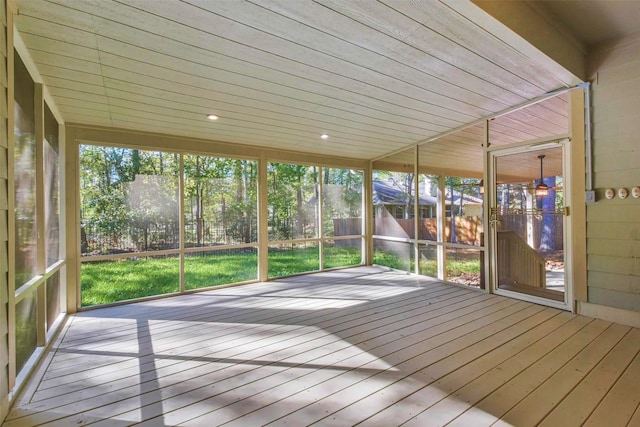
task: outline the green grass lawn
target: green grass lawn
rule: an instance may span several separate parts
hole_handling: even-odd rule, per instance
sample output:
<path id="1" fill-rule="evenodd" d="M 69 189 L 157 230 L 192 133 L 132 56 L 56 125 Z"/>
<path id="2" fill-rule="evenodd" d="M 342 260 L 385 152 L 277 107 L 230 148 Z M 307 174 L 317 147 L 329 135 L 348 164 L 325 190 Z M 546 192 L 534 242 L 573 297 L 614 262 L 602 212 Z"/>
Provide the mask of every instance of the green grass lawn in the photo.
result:
<path id="1" fill-rule="evenodd" d="M 86 262 L 81 264 L 81 280 L 82 306 L 105 304 L 149 296 L 165 294 L 179 291 L 179 257 L 159 257 L 133 258 L 113 261 Z M 185 258 L 185 289 L 190 290 L 257 279 L 257 252 L 212 251 L 204 254 L 194 254 Z M 318 249 L 313 247 L 269 251 L 269 277 L 274 278 L 293 274 L 319 270 Z M 341 248 L 326 247 L 325 252 L 325 268 L 360 264 L 360 248 L 345 247 Z"/>
<path id="2" fill-rule="evenodd" d="M 409 271 L 413 269 L 414 262 L 390 252 L 385 252 L 375 250 L 373 258 L 373 263 L 381 266 L 385 266 L 391 268 L 399 270 Z"/>
<path id="3" fill-rule="evenodd" d="M 317 247 L 309 248 L 297 248 L 284 250 L 280 249 L 276 250 L 270 249 L 268 257 L 268 276 L 272 278 L 319 270 L 319 256 Z M 361 251 L 360 247 L 325 247 L 324 256 L 324 268 L 330 268 L 357 265 L 361 263 Z"/>
<path id="4" fill-rule="evenodd" d="M 319 252 L 318 247 L 298 248 L 282 248 L 269 248 L 268 259 L 268 277 L 272 278 L 285 276 L 299 273 L 315 271 L 319 270 Z"/>
<path id="5" fill-rule="evenodd" d="M 330 268 L 357 265 L 361 264 L 362 260 L 362 252 L 360 246 L 354 247 L 355 246 L 339 247 L 331 247 L 325 246 L 324 251 L 324 268 Z"/>
<path id="6" fill-rule="evenodd" d="M 177 257 L 136 258 L 113 261 L 104 261 L 81 263 L 81 286 L 82 306 L 89 306 L 175 292 L 179 292 L 179 258 Z"/>
<path id="7" fill-rule="evenodd" d="M 480 261 L 479 257 L 482 252 L 470 250 L 466 252 L 461 250 L 460 253 L 448 253 L 446 263 L 447 279 L 455 281 L 456 277 L 468 275 L 479 275 L 480 271 Z M 373 261 L 376 264 L 405 271 L 413 271 L 415 264 L 415 260 L 408 257 L 409 253 L 401 248 L 396 250 L 403 253 L 394 253 L 393 247 L 384 247 L 380 246 L 375 249 Z M 435 247 L 427 249 L 421 249 L 421 256 L 419 267 L 420 274 L 433 277 L 437 277 L 437 259 Z"/>
<path id="8" fill-rule="evenodd" d="M 82 306 L 90 306 L 170 293 L 179 291 L 179 257 L 162 257 L 133 258 L 115 261 L 82 262 L 81 275 Z M 257 251 L 213 251 L 202 254 L 187 256 L 185 260 L 185 289 L 190 290 L 257 279 Z M 272 278 L 319 270 L 318 247 L 301 248 L 270 249 L 268 275 Z M 361 264 L 361 247 L 339 247 L 325 246 L 324 267 L 329 268 Z M 453 278 L 465 273 L 473 274 L 479 271 L 479 260 L 477 254 L 473 256 L 449 257 L 447 263 L 447 276 Z M 415 263 L 389 251 L 376 250 L 373 263 L 411 272 Z M 420 260 L 420 272 L 425 275 L 437 276 L 436 258 L 428 256 Z"/>
<path id="9" fill-rule="evenodd" d="M 257 252 L 255 251 L 244 253 L 226 253 L 226 251 L 220 251 L 220 253 L 211 252 L 204 255 L 193 255 L 185 258 L 185 289 L 190 290 L 257 279 L 258 275 L 257 265 L 258 261 Z"/>

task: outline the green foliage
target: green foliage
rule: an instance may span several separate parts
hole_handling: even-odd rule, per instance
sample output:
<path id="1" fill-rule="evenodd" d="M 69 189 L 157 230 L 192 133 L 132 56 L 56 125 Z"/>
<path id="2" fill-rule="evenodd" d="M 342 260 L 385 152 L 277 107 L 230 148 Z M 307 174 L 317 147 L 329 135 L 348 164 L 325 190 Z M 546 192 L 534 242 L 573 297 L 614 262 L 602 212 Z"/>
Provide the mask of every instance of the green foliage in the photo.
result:
<path id="1" fill-rule="evenodd" d="M 15 328 L 16 350 L 16 366 L 18 373 L 35 350 L 37 345 L 37 332 L 36 327 L 37 307 L 34 293 L 26 297 L 16 304 Z"/>
<path id="2" fill-rule="evenodd" d="M 81 245 L 83 254 L 136 252 L 179 248 L 178 205 L 181 196 L 178 187 L 182 164 L 184 176 L 183 193 L 185 210 L 184 227 L 184 247 L 257 242 L 257 223 L 258 163 L 253 161 L 196 155 L 183 155 L 123 148 L 82 145 L 80 149 L 81 199 Z M 179 263 L 177 257 L 159 257 L 82 263 L 82 305 L 101 304 L 174 292 L 179 290 Z M 268 163 L 269 219 L 270 237 L 279 240 L 317 236 L 320 169 L 316 167 L 281 163 Z M 185 257 L 185 289 L 192 289 L 255 279 L 257 275 L 257 257 L 255 253 L 235 253 L 223 251 Z M 359 218 L 362 214 L 362 172 L 343 169 L 326 168 L 322 178 L 327 191 L 324 209 L 327 235 L 332 235 L 332 218 Z M 269 275 L 273 277 L 318 270 L 318 248 L 297 248 L 293 250 L 269 252 Z M 340 248 L 332 250 L 326 260 L 327 267 L 360 264 L 359 249 Z"/>
<path id="3" fill-rule="evenodd" d="M 402 257 L 395 253 L 390 250 L 386 250 L 380 247 L 376 247 L 374 252 L 373 263 L 379 265 L 384 266 L 395 269 L 406 271 L 410 271 L 414 263 L 410 263 L 408 258 Z"/>
<path id="4" fill-rule="evenodd" d="M 319 169 L 312 166 L 282 163 L 268 163 L 268 214 L 269 236 L 272 241 L 317 237 L 319 223 L 318 212 L 319 188 Z M 323 227 L 327 236 L 333 235 L 333 225 L 332 220 L 336 218 L 362 218 L 362 190 L 363 176 L 362 172 L 348 169 L 330 168 L 322 168 L 323 195 Z"/>
<path id="5" fill-rule="evenodd" d="M 223 244 L 236 243 L 252 243 L 257 241 L 257 163 L 253 161 L 194 155 L 184 155 L 185 184 L 185 199 L 186 243 L 190 246 L 217 243 Z M 222 233 L 212 233 L 211 228 L 224 230 Z"/>
<path id="6" fill-rule="evenodd" d="M 138 223 L 144 235 L 150 224 L 165 224 L 169 222 L 177 223 L 178 207 L 178 185 L 179 157 L 175 154 L 145 151 L 123 148 L 82 145 L 80 149 L 80 176 L 81 218 L 84 234 L 88 230 L 91 235 L 82 242 L 83 252 L 100 251 L 107 254 L 114 248 L 127 251 L 135 251 L 139 245 L 139 236 L 130 232 L 132 223 Z"/>
<path id="7" fill-rule="evenodd" d="M 318 220 L 317 215 L 318 187 L 318 173 L 316 167 L 293 164 L 270 162 L 267 167 L 268 177 L 267 181 L 268 191 L 268 211 L 269 235 L 271 240 L 288 240 L 296 238 L 304 238 L 317 237 Z"/>
<path id="8" fill-rule="evenodd" d="M 479 273 L 480 269 L 480 261 L 479 259 L 480 253 L 476 253 L 474 257 L 470 258 L 453 258 L 451 257 L 447 258 L 447 273 L 449 277 L 457 276 L 464 273 L 469 274 Z"/>
<path id="9" fill-rule="evenodd" d="M 82 247 L 84 253 L 136 252 L 152 249 L 167 249 L 177 247 L 180 155 L 169 153 L 84 145 L 80 147 L 82 222 L 85 235 Z M 205 244 L 251 243 L 257 241 L 257 162 L 195 155 L 183 155 L 185 186 L 184 190 L 186 246 L 201 246 Z"/>
<path id="10" fill-rule="evenodd" d="M 318 247 L 309 247 L 303 248 L 292 245 L 287 248 L 270 248 L 268 258 L 269 265 L 268 274 L 269 278 L 279 277 L 319 270 L 319 252 Z M 360 248 L 350 247 L 325 247 L 324 256 L 324 268 L 330 268 L 357 265 L 361 263 L 361 255 Z"/>

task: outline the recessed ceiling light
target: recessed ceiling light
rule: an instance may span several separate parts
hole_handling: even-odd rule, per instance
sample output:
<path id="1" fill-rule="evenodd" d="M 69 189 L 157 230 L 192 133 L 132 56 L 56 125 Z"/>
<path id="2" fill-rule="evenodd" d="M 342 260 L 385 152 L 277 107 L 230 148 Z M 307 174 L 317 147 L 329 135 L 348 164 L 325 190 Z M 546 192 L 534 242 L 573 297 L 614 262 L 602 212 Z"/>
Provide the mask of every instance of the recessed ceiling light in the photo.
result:
<path id="1" fill-rule="evenodd" d="M 329 138 L 329 135 L 325 133 L 324 133 L 319 136 L 323 139 L 325 139 L 325 140 Z"/>
<path id="2" fill-rule="evenodd" d="M 207 117 L 208 119 L 213 121 L 214 120 L 218 120 L 219 117 L 217 115 L 213 114 L 208 114 Z"/>

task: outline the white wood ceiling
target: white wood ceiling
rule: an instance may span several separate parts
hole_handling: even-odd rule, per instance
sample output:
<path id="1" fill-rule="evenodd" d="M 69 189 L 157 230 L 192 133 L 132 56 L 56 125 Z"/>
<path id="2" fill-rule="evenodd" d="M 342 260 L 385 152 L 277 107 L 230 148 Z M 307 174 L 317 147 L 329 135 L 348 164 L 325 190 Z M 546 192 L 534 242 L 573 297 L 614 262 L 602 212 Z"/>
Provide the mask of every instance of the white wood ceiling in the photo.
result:
<path id="1" fill-rule="evenodd" d="M 514 49 L 509 42 L 476 25 L 455 8 L 455 0 L 425 1 L 268 0 L 252 1 L 228 0 L 140 0 L 118 1 L 94 0 L 18 0 L 16 26 L 66 123 L 94 124 L 306 152 L 365 159 L 377 158 L 567 85 L 563 79 Z M 464 149 L 453 141 L 436 148 L 446 151 Z M 540 111 L 547 123 L 555 120 L 547 108 Z M 210 112 L 221 117 L 214 123 L 204 118 Z M 331 136 L 324 142 L 318 137 L 325 132 Z"/>
<path id="2" fill-rule="evenodd" d="M 492 146 L 497 146 L 527 141 L 538 142 L 565 139 L 569 132 L 568 101 L 568 91 L 539 102 L 494 118 L 489 121 L 489 141 Z M 482 178 L 483 174 L 484 150 L 484 122 L 441 137 L 419 146 L 418 153 L 418 160 L 421 172 L 454 176 Z M 554 148 L 529 152 L 519 156 L 510 156 L 500 163 L 498 178 L 500 182 L 526 182 L 540 177 L 540 169 L 538 155 L 545 154 L 545 174 L 562 176 L 562 161 L 561 150 Z M 411 148 L 385 157 L 374 162 L 374 167 L 402 171 L 412 171 L 415 160 L 415 149 Z"/>

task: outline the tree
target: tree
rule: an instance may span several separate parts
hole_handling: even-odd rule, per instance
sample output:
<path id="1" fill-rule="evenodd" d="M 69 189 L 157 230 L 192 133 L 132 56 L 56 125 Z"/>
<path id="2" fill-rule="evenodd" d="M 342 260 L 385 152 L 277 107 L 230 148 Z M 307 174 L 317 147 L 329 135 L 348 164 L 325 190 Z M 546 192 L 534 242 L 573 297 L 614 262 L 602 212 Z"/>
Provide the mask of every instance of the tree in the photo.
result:
<path id="1" fill-rule="evenodd" d="M 312 167 L 302 165 L 272 162 L 268 164 L 268 188 L 269 220 L 270 236 L 276 240 L 288 240 L 294 238 L 315 237 L 317 228 L 317 170 Z"/>
<path id="2" fill-rule="evenodd" d="M 329 168 L 322 168 L 323 178 L 323 227 L 325 231 L 325 235 L 334 235 L 334 220 L 339 219 L 351 219 L 348 230 L 358 226 L 358 231 L 347 231 L 348 234 L 361 234 L 363 172 L 349 169 Z"/>
<path id="3" fill-rule="evenodd" d="M 190 225 L 195 224 L 195 233 L 187 232 L 187 243 L 199 246 L 209 244 L 250 243 L 257 240 L 257 163 L 253 161 L 194 155 L 184 155 L 185 179 L 185 218 L 187 230 L 191 230 Z"/>
<path id="4" fill-rule="evenodd" d="M 81 243 L 85 251 L 99 250 L 103 252 L 149 249 L 149 232 L 153 229 L 155 234 L 153 238 L 156 243 L 173 245 L 177 242 L 178 158 L 176 154 L 166 163 L 166 153 L 136 150 L 122 148 L 82 145 L 80 149 L 81 181 L 81 206 L 82 234 L 88 240 Z"/>

